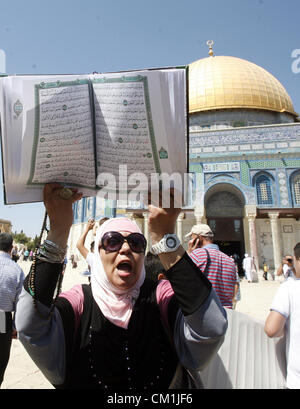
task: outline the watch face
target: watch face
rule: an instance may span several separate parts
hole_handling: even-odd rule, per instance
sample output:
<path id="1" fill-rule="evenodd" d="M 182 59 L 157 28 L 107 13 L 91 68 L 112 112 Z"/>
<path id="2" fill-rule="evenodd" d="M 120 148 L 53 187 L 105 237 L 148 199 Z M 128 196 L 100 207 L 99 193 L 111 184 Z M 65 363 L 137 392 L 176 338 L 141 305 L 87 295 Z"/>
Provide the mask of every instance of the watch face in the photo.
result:
<path id="1" fill-rule="evenodd" d="M 166 243 L 167 247 L 172 249 L 176 247 L 176 243 L 177 244 L 175 239 L 172 237 L 168 237 L 166 241 Z"/>

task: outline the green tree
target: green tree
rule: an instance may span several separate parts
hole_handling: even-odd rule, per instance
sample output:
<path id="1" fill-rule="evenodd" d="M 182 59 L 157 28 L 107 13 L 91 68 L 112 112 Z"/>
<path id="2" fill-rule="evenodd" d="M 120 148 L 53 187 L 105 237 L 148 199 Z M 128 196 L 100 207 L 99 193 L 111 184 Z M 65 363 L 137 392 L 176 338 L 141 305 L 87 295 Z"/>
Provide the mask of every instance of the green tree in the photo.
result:
<path id="1" fill-rule="evenodd" d="M 33 250 L 34 251 L 37 246 L 39 241 L 39 236 L 38 238 L 37 234 L 33 240 L 31 237 L 26 236 L 26 234 L 22 231 L 19 233 L 16 232 L 12 234 L 15 243 L 23 244 L 27 249 L 29 251 Z"/>
<path id="2" fill-rule="evenodd" d="M 16 243 L 18 243 L 22 244 L 27 245 L 27 244 L 31 239 L 31 238 L 26 236 L 26 234 L 21 231 L 21 233 L 17 233 L 13 234 L 13 238 Z"/>

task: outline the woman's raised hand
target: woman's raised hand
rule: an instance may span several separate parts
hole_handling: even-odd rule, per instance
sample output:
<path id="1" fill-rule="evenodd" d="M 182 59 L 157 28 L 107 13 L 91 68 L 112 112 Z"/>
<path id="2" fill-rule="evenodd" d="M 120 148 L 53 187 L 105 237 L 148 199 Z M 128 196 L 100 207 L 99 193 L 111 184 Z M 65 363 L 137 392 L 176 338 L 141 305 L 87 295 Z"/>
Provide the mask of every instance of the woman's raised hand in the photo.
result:
<path id="1" fill-rule="evenodd" d="M 57 183 L 50 183 L 45 185 L 44 190 L 44 202 L 46 209 L 48 215 L 50 220 L 50 230 L 48 235 L 48 239 L 54 242 L 58 245 L 62 247 L 66 247 L 67 242 L 70 229 L 72 225 L 73 221 L 73 214 L 72 205 L 78 200 L 82 198 L 82 193 L 78 193 L 78 189 L 69 188 L 73 194 L 68 198 L 62 197 L 61 193 L 63 189 L 63 186 Z"/>

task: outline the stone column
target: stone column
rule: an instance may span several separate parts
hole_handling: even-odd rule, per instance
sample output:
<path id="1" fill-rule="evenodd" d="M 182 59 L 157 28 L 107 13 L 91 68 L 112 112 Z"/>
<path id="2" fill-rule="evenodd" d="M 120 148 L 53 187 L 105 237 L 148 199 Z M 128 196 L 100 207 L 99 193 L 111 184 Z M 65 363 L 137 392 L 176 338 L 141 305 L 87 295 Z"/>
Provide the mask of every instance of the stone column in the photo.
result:
<path id="1" fill-rule="evenodd" d="M 274 263 L 274 268 L 276 272 L 276 270 L 280 264 L 282 259 L 281 244 L 280 234 L 279 223 L 279 212 L 270 212 L 269 211 L 268 216 L 270 220 L 273 247 Z"/>
<path id="2" fill-rule="evenodd" d="M 250 252 L 252 257 L 253 257 L 256 268 L 259 269 L 258 254 L 257 245 L 256 224 L 255 225 L 256 211 L 256 206 L 245 206 L 245 213 L 247 221 L 248 221 L 249 237 Z M 258 277 L 254 277 L 254 281 L 257 281 Z"/>
<path id="3" fill-rule="evenodd" d="M 143 213 L 144 220 L 143 223 L 143 229 L 144 235 L 147 241 L 147 247 L 146 251 L 148 252 L 151 244 L 150 242 L 150 238 L 148 224 L 149 213 L 147 212 Z"/>
<path id="4" fill-rule="evenodd" d="M 256 233 L 255 216 L 248 216 L 249 232 L 250 246 L 251 254 L 254 258 L 257 268 L 259 267 L 258 262 L 257 242 Z"/>
<path id="5" fill-rule="evenodd" d="M 194 211 L 194 215 L 196 220 L 196 224 L 199 224 L 206 223 L 205 212 L 205 207 L 203 206 L 197 206 L 196 204 Z"/>
<path id="6" fill-rule="evenodd" d="M 177 235 L 181 243 L 183 243 L 183 239 L 182 224 L 183 219 L 185 214 L 183 213 L 185 212 L 181 212 L 178 217 L 177 219 L 176 226 Z"/>
<path id="7" fill-rule="evenodd" d="M 250 245 L 251 257 L 252 255 L 258 274 L 259 266 L 258 258 L 257 245 L 256 232 L 255 217 L 249 216 L 248 215 L 249 231 L 249 235 Z M 258 276 L 254 275 L 253 280 L 253 282 L 258 282 Z"/>

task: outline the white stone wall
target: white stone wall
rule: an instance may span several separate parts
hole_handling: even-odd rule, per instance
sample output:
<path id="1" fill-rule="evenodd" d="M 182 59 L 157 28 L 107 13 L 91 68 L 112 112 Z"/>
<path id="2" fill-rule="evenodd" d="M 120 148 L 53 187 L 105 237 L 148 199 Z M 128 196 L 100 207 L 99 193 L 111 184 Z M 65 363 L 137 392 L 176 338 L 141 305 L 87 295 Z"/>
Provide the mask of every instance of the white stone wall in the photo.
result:
<path id="1" fill-rule="evenodd" d="M 259 219 L 256 220 L 258 252 L 259 265 L 262 266 L 265 262 L 270 268 L 274 269 L 274 261 L 273 246 L 271 229 L 270 225 L 270 221 L 267 219 Z"/>
<path id="2" fill-rule="evenodd" d="M 257 219 L 256 222 L 257 230 L 258 250 L 259 262 L 261 266 L 266 262 L 271 268 L 277 269 L 279 267 L 274 265 L 274 260 L 272 238 L 271 228 L 269 219 Z M 281 255 L 283 256 L 287 254 L 293 255 L 293 249 L 298 242 L 300 242 L 300 222 L 292 218 L 279 218 L 280 235 Z"/>

